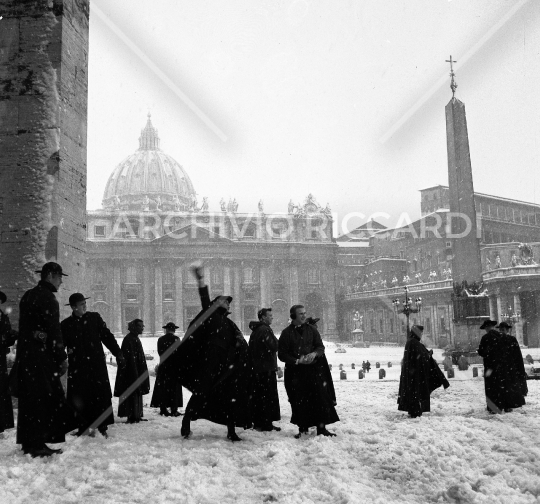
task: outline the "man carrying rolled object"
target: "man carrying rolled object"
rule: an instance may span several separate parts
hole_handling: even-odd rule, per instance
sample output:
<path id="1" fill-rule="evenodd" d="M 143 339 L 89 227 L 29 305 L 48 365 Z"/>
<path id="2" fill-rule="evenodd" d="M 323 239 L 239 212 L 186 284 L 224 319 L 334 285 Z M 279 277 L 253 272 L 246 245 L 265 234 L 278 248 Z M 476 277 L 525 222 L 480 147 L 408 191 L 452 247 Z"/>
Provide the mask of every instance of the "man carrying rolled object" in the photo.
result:
<path id="1" fill-rule="evenodd" d="M 248 345 L 238 327 L 228 317 L 232 296 L 218 296 L 211 302 L 204 278 L 202 266 L 193 267 L 193 273 L 198 281 L 202 310 L 191 323 L 175 357 L 181 384 L 193 393 L 187 405 L 181 431 L 182 436 L 187 439 L 190 435 L 190 421 L 200 419 L 205 419 L 228 427 L 227 438 L 233 441 L 241 441 L 235 431 L 235 427 L 251 427 L 249 411 L 249 397 L 251 366 L 248 353 Z"/>

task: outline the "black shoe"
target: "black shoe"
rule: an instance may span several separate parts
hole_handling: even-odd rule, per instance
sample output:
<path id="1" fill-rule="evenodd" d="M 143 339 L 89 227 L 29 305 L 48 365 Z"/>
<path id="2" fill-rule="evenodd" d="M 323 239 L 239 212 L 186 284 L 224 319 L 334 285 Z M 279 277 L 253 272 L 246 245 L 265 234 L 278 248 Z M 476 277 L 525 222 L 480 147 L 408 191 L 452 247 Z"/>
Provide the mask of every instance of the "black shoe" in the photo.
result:
<path id="1" fill-rule="evenodd" d="M 170 414 L 168 410 L 161 410 L 159 414 L 161 415 L 159 416 L 167 416 L 165 417 L 171 416 L 171 412 Z"/>
<path id="2" fill-rule="evenodd" d="M 174 417 L 178 417 L 184 415 L 180 412 L 176 411 L 170 413 L 170 416 Z"/>
<path id="3" fill-rule="evenodd" d="M 238 437 L 239 436 L 235 433 L 237 432 L 227 433 L 227 439 L 231 440 L 233 442 L 242 441 L 242 439 Z"/>
<path id="4" fill-rule="evenodd" d="M 511 408 L 506 408 L 505 407 L 504 412 L 508 413 L 513 411 L 513 409 Z"/>
<path id="5" fill-rule="evenodd" d="M 190 429 L 190 424 L 189 420 L 188 422 L 185 421 L 186 417 L 185 417 L 183 422 L 182 423 L 181 430 L 180 432 L 183 438 L 188 439 L 192 432 Z"/>
<path id="6" fill-rule="evenodd" d="M 63 450 L 61 449 L 53 449 L 49 447 L 46 445 L 44 445 L 45 449 L 49 451 L 52 454 L 62 454 L 63 452 Z"/>
<path id="7" fill-rule="evenodd" d="M 142 422 L 146 422 L 149 420 L 147 419 L 141 418 L 137 421 Z"/>
<path id="8" fill-rule="evenodd" d="M 317 428 L 317 435 L 322 435 L 328 437 L 335 437 L 338 436 L 334 433 L 329 432 L 326 428 Z"/>
<path id="9" fill-rule="evenodd" d="M 280 432 L 281 430 L 281 428 L 276 426 L 272 424 L 271 427 L 273 431 L 275 431 Z"/>

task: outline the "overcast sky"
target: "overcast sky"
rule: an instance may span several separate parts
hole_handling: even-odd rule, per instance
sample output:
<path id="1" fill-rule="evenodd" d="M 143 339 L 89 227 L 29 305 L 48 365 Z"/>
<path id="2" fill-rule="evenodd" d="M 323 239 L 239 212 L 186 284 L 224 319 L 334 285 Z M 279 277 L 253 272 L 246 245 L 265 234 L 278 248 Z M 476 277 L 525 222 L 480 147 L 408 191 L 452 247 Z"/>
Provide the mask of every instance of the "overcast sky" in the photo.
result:
<path id="1" fill-rule="evenodd" d="M 450 53 L 456 61 L 457 97 L 466 104 L 475 191 L 528 201 L 540 202 L 540 180 L 537 174 L 540 161 L 540 2 L 533 0 L 271 0 L 151 0 L 92 0 L 90 30 L 88 161 L 88 209 L 100 208 L 106 181 L 116 165 L 138 148 L 138 138 L 149 111 L 160 136 L 162 150 L 177 160 L 189 174 L 201 202 L 203 195 L 209 197 L 210 210 L 219 210 L 219 199 L 237 198 L 240 212 L 257 211 L 257 202 L 263 198 L 265 212 L 285 212 L 290 198 L 298 204 L 311 192 L 322 206 L 328 204 L 342 218 L 347 212 L 388 212 L 394 221 L 402 211 L 419 216 L 421 188 L 448 183 L 444 107 L 451 97 L 448 60 Z"/>

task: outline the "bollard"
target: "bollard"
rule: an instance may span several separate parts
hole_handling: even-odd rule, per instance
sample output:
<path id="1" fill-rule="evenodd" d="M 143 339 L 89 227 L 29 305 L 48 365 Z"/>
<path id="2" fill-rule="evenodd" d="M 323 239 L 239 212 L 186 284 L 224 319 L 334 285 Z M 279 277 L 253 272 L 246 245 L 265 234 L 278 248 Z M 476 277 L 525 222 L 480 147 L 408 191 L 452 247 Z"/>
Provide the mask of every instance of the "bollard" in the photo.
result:
<path id="1" fill-rule="evenodd" d="M 351 366 L 352 369 L 355 369 L 355 363 L 352 363 Z"/>
<path id="2" fill-rule="evenodd" d="M 473 377 L 478 377 L 478 369 L 477 367 L 473 367 L 472 372 L 473 370 Z"/>
<path id="3" fill-rule="evenodd" d="M 392 362 L 388 362 L 388 368 L 392 367 Z"/>
<path id="4" fill-rule="evenodd" d="M 386 374 L 386 372 L 383 368 L 379 369 L 379 379 L 384 379 Z"/>
<path id="5" fill-rule="evenodd" d="M 364 372 L 361 370 L 359 370 L 358 374 L 358 378 L 361 379 L 365 378 L 364 377 Z"/>
<path id="6" fill-rule="evenodd" d="M 449 368 L 447 372 L 447 376 L 450 380 L 450 378 L 454 378 L 454 370 L 453 368 Z"/>
<path id="7" fill-rule="evenodd" d="M 339 369 L 342 370 L 343 370 L 343 364 L 339 364 Z"/>
<path id="8" fill-rule="evenodd" d="M 345 370 L 341 370 L 340 375 L 340 380 L 345 380 L 347 379 L 347 375 Z"/>
<path id="9" fill-rule="evenodd" d="M 283 376 L 283 371 L 281 367 L 278 367 L 277 372 L 277 376 L 278 378 L 282 378 Z"/>
<path id="10" fill-rule="evenodd" d="M 380 368 L 380 363 L 378 362 L 376 362 L 376 368 Z"/>

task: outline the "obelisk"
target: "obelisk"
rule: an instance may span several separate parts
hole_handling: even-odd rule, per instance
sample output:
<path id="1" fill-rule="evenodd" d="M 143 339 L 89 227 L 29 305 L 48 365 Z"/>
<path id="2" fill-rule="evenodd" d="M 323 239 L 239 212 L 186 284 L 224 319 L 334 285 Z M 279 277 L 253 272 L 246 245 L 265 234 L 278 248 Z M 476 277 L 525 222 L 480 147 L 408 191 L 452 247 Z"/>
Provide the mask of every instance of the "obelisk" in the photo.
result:
<path id="1" fill-rule="evenodd" d="M 454 285 L 454 293 L 452 299 L 454 312 L 455 342 L 456 346 L 466 349 L 474 348 L 479 334 L 477 326 L 484 316 L 489 313 L 487 297 L 479 296 L 477 292 L 462 287 L 481 284 L 481 272 L 480 239 L 477 234 L 477 224 L 473 181 L 465 107 L 463 103 L 454 96 L 457 86 L 453 69 L 454 60 L 450 56 L 451 73 L 451 87 L 453 96 L 445 108 L 446 118 L 450 214 L 448 214 L 449 224 L 446 237 L 452 246 L 452 274 Z"/>

